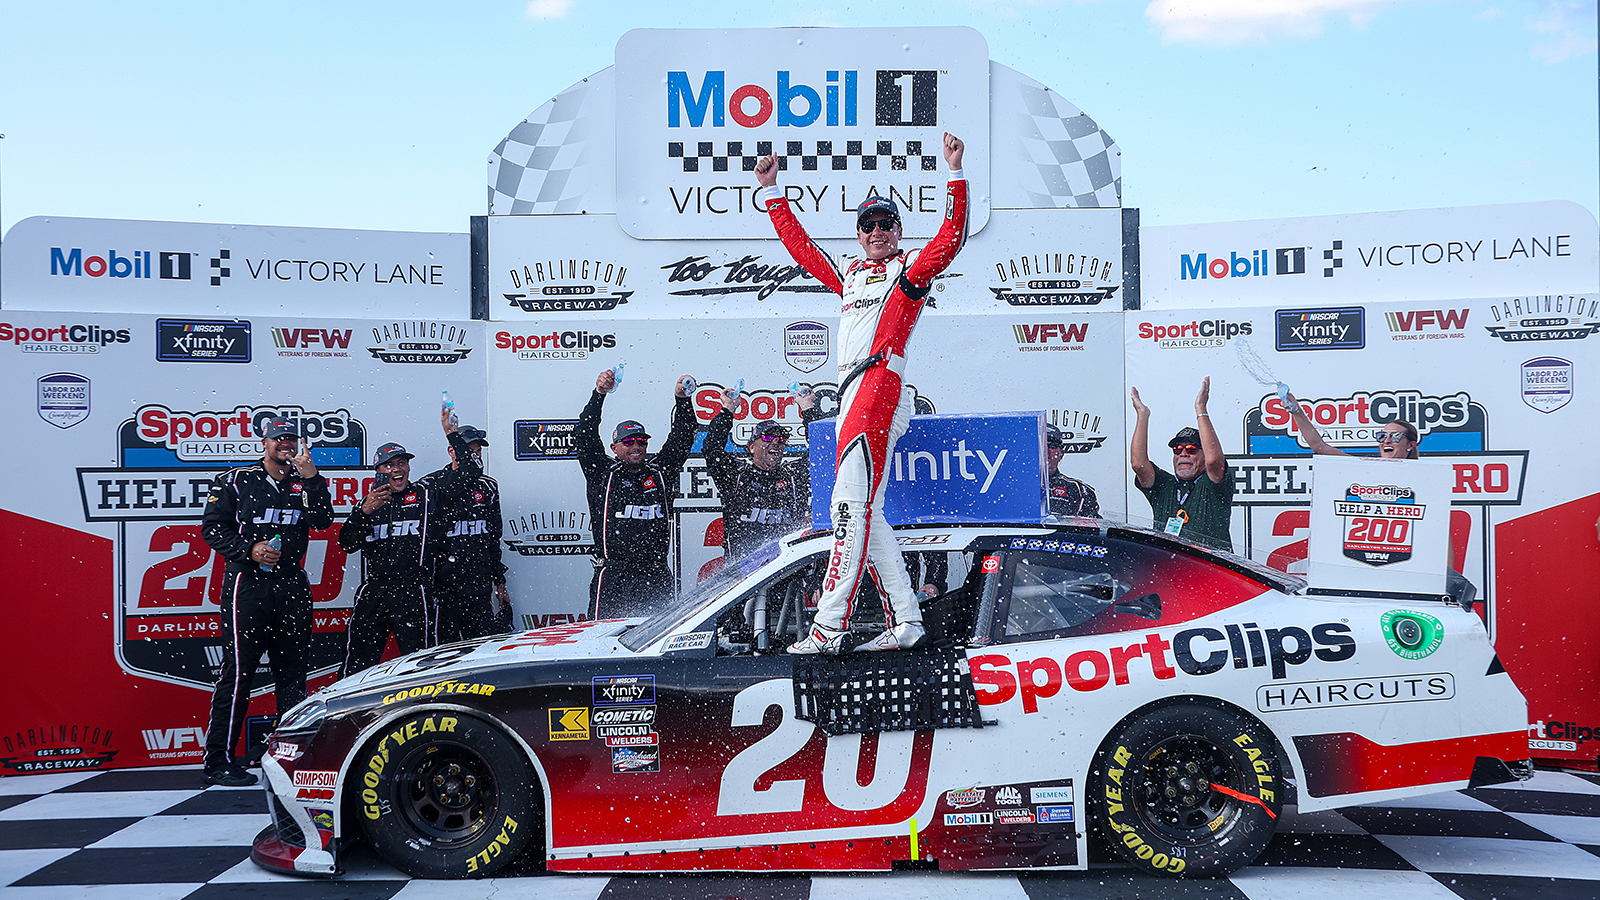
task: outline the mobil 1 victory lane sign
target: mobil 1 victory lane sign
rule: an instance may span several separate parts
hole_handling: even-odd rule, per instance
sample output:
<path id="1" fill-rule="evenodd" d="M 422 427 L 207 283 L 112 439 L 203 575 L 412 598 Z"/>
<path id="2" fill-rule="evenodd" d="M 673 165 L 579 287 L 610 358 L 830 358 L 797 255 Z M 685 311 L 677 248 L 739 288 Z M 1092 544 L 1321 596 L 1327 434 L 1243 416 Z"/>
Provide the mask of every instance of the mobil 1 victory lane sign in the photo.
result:
<path id="1" fill-rule="evenodd" d="M 966 141 L 966 177 L 971 181 L 969 232 L 981 230 L 988 218 L 989 126 L 989 60 L 986 40 L 971 28 L 946 28 L 633 30 L 618 40 L 615 67 L 618 224 L 632 237 L 648 239 L 752 237 L 770 228 L 754 201 L 756 159 L 772 153 L 779 159 L 779 181 L 813 237 L 853 237 L 855 207 L 871 195 L 889 196 L 900 205 L 906 235 L 923 238 L 936 232 L 944 210 L 943 132 L 953 133 Z"/>

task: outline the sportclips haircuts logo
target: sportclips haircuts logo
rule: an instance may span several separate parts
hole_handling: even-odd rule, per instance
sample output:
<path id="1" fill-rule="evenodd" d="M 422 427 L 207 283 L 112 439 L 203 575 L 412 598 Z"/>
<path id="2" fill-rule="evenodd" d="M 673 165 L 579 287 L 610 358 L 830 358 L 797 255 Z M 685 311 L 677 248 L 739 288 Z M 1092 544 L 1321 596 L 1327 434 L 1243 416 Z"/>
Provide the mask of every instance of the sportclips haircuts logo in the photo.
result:
<path id="1" fill-rule="evenodd" d="M 627 267 L 611 261 L 567 259 L 526 263 L 508 270 L 512 286 L 519 291 L 526 288 L 529 293 L 502 293 L 509 305 L 525 312 L 611 311 L 618 305 L 627 302 L 633 291 L 623 289 Z"/>
<path id="2" fill-rule="evenodd" d="M 1256 622 L 1186 629 L 1175 633 L 1170 640 L 1155 632 L 1126 646 L 1079 650 L 1060 660 L 1048 657 L 1017 661 L 1000 654 L 984 654 L 971 659 L 972 677 L 980 705 L 999 705 L 1019 697 L 1024 714 L 1039 712 L 1039 700 L 1057 696 L 1064 686 L 1086 693 L 1146 680 L 1173 680 L 1180 674 L 1200 678 L 1224 670 L 1266 667 L 1274 680 L 1287 679 L 1290 667 L 1304 665 L 1314 658 L 1323 663 L 1345 662 L 1356 654 L 1357 644 L 1348 625 L 1334 622 L 1318 624 L 1309 630 L 1296 626 L 1262 629 Z"/>
<path id="3" fill-rule="evenodd" d="M 1017 256 L 994 263 L 1000 284 L 989 288 L 997 299 L 1015 307 L 1096 305 L 1111 298 L 1120 287 L 1120 283 L 1113 283 L 1114 262 L 1091 254 L 1048 252 L 1039 254 Z"/>
<path id="4" fill-rule="evenodd" d="M 170 462 L 229 462 L 253 460 L 262 454 L 261 429 L 266 420 L 283 416 L 296 426 L 306 446 L 315 451 L 320 465 L 362 465 L 364 434 L 361 424 L 344 409 L 328 412 L 310 412 L 297 407 L 237 407 L 231 412 L 192 412 L 172 410 L 162 405 L 146 405 L 122 426 L 123 453 L 147 449 L 169 454 Z"/>
<path id="5" fill-rule="evenodd" d="M 1489 311 L 1496 325 L 1485 326 L 1489 334 L 1507 342 L 1532 341 L 1583 340 L 1600 330 L 1600 299 L 1590 296 L 1545 294 L 1514 298 L 1490 304 Z"/>
<path id="6" fill-rule="evenodd" d="M 1343 397 L 1299 401 L 1327 443 L 1340 447 L 1375 448 L 1376 436 L 1389 422 L 1402 421 L 1415 425 L 1421 437 L 1433 434 L 1460 434 L 1463 439 L 1450 441 L 1448 446 L 1429 447 L 1438 450 L 1481 450 L 1487 417 L 1483 407 L 1473 401 L 1467 391 L 1447 396 L 1433 396 L 1410 390 L 1360 392 Z M 1246 414 L 1246 432 L 1252 455 L 1310 449 L 1287 407 L 1275 394 L 1264 397 L 1259 405 Z"/>
<path id="7" fill-rule="evenodd" d="M 1147 322 L 1138 323 L 1137 334 L 1140 340 L 1153 340 L 1161 349 L 1183 349 L 1223 347 L 1229 340 L 1242 335 L 1246 336 L 1252 334 L 1253 326 L 1251 322 L 1233 322 L 1223 319 L 1210 320 L 1195 320 L 1188 323 L 1165 324 L 1161 325 Z"/>
<path id="8" fill-rule="evenodd" d="M 546 334 L 520 334 L 509 331 L 496 332 L 493 339 L 495 349 L 510 351 L 520 360 L 586 360 L 592 351 L 617 347 L 617 335 L 568 330 L 550 332 Z"/>
<path id="9" fill-rule="evenodd" d="M 372 327 L 373 346 L 367 348 L 373 357 L 385 363 L 420 364 L 452 364 L 466 357 L 472 350 L 467 345 L 469 331 L 461 325 L 436 321 L 417 320 L 389 323 Z"/>
<path id="10" fill-rule="evenodd" d="M 33 327 L 0 321 L 0 343 L 14 347 L 25 353 L 76 354 L 94 354 L 109 346 L 129 343 L 131 339 L 130 330 L 109 328 L 94 324 L 80 324 Z"/>

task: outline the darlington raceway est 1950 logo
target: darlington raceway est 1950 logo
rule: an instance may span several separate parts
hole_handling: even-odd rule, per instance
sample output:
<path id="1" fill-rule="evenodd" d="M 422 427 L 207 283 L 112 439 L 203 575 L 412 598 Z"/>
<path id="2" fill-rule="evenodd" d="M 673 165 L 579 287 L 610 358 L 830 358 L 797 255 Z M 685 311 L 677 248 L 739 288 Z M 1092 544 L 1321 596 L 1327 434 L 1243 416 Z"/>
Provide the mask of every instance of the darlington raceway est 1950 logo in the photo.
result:
<path id="1" fill-rule="evenodd" d="M 993 264 L 1001 285 L 988 287 L 995 297 L 1014 307 L 1033 306 L 1062 306 L 1097 305 L 1111 298 L 1121 286 L 1112 280 L 1114 262 L 1093 255 L 1077 253 L 1046 252 L 1038 254 L 1016 256 Z"/>

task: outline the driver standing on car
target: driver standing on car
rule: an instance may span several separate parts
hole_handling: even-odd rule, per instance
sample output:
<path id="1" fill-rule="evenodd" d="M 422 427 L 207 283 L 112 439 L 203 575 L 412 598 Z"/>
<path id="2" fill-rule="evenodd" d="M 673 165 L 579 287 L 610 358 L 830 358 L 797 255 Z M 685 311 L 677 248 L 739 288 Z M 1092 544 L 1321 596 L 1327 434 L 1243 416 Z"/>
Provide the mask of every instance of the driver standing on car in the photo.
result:
<path id="1" fill-rule="evenodd" d="M 306 574 L 301 568 L 311 530 L 329 528 L 335 520 L 327 480 L 318 471 L 308 449 L 300 450 L 298 427 L 287 418 L 275 417 L 260 425 L 264 455 L 259 463 L 226 471 L 215 478 L 203 514 L 202 537 L 227 563 L 220 598 L 223 657 L 213 695 L 206 738 L 203 779 L 208 784 L 235 787 L 253 785 L 258 779 L 236 763 L 232 756 L 244 724 L 257 663 L 265 649 L 273 675 L 278 714 L 286 713 L 305 699 L 313 628 L 313 600 Z"/>
<path id="2" fill-rule="evenodd" d="M 671 537 L 672 503 L 680 473 L 686 463 L 697 429 L 688 389 L 692 380 L 687 374 L 676 382 L 671 431 L 658 454 L 647 453 L 650 436 L 639 422 L 627 419 L 614 429 L 610 448 L 614 456 L 607 456 L 598 434 L 605 396 L 617 388 L 614 370 L 606 369 L 597 377 L 595 390 L 580 415 L 575 431 L 575 451 L 586 481 L 597 567 L 591 583 L 590 617 L 594 620 L 649 615 L 668 603 L 674 595 L 673 575 L 667 563 Z"/>

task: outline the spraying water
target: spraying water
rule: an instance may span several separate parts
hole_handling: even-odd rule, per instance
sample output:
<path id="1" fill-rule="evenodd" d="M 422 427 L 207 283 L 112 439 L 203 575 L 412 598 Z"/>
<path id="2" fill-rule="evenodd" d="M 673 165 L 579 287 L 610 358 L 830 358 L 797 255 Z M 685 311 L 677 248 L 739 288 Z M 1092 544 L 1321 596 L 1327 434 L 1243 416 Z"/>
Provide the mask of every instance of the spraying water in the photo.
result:
<path id="1" fill-rule="evenodd" d="M 1263 386 L 1273 387 L 1282 403 L 1288 407 L 1290 390 L 1286 383 L 1277 379 L 1270 368 L 1256 350 L 1249 339 L 1241 336 L 1232 340 L 1241 366 L 1249 376 Z"/>

